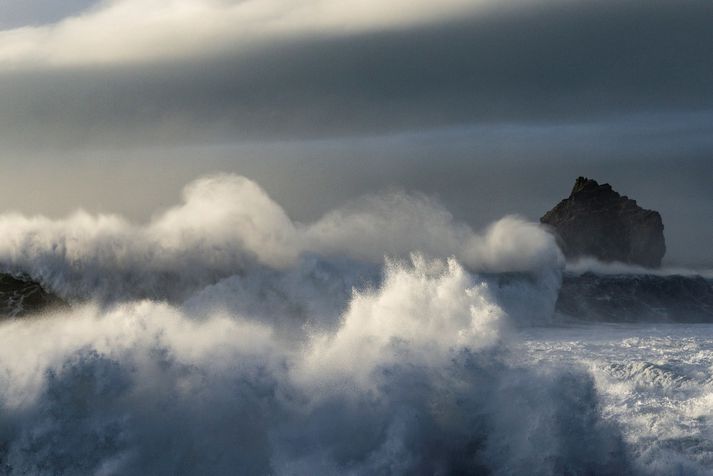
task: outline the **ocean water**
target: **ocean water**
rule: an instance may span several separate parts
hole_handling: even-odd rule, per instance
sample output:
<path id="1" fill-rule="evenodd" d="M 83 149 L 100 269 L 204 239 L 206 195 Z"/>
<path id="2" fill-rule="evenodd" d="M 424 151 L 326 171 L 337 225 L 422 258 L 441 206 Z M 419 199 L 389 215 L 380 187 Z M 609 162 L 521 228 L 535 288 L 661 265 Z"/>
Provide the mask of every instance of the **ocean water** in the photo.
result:
<path id="1" fill-rule="evenodd" d="M 24 272 L 73 305 L 68 311 L 0 322 L 0 474 L 79 475 L 390 474 L 709 474 L 713 455 L 711 377 L 712 325 L 581 322 L 554 312 L 565 263 L 552 237 L 537 225 L 516 217 L 505 217 L 480 233 L 457 221 L 441 205 L 419 194 L 392 193 L 362 198 L 311 223 L 295 223 L 257 184 L 239 176 L 220 175 L 197 180 L 186 187 L 182 203 L 158 214 L 147 224 L 134 224 L 118 216 L 96 216 L 81 212 L 60 220 L 11 214 L 0 215 L 0 262 L 4 272 Z"/>
<path id="2" fill-rule="evenodd" d="M 573 324 L 562 326 L 551 326 L 521 331 L 511 357 L 514 364 L 584 371 L 593 379 L 599 402 L 599 411 L 605 420 L 615 422 L 625 442 L 638 474 L 711 474 L 713 468 L 713 324 Z"/>

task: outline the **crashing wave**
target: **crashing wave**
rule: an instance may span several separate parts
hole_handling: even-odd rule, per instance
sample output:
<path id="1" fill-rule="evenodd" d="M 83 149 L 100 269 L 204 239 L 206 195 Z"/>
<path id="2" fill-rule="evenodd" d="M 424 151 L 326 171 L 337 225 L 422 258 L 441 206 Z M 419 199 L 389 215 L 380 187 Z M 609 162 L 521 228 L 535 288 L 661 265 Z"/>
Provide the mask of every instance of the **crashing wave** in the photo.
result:
<path id="1" fill-rule="evenodd" d="M 564 262 L 552 236 L 535 224 L 507 216 L 479 234 L 455 220 L 444 208 L 424 196 L 399 193 L 363 198 L 310 224 L 296 223 L 253 182 L 241 177 L 222 175 L 196 181 L 185 189 L 184 202 L 142 225 L 114 216 L 94 216 L 81 212 L 61 220 L 12 214 L 0 216 L 0 264 L 6 272 L 24 271 L 73 305 L 39 319 L 15 319 L 0 324 L 0 474 L 292 474 L 630 474 L 657 467 L 642 456 L 653 444 L 631 440 L 624 420 L 612 418 L 603 379 L 638 378 L 663 384 L 676 378 L 665 365 L 611 367 L 608 374 L 580 365 L 560 365 L 520 350 L 522 328 L 534 331 L 552 323 Z"/>

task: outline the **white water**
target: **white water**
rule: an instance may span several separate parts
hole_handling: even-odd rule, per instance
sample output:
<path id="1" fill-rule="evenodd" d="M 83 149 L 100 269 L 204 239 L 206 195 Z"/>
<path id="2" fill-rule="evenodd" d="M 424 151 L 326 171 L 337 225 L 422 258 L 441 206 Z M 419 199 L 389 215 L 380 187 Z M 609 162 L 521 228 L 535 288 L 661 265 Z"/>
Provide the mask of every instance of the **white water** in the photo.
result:
<path id="1" fill-rule="evenodd" d="M 601 413 L 606 420 L 617 423 L 640 471 L 647 474 L 713 474 L 713 324 L 591 325 L 527 329 L 520 333 L 512 352 L 512 362 L 542 367 L 581 369 L 593 377 L 601 403 Z"/>
<path id="2" fill-rule="evenodd" d="M 708 398 L 713 327 L 559 327 L 551 321 L 563 262 L 552 238 L 537 226 L 509 216 L 478 235 L 426 197 L 401 193 L 365 198 L 309 224 L 294 223 L 256 184 L 238 176 L 217 176 L 188 185 L 183 203 L 141 226 L 114 216 L 98 217 L 80 213 L 63 220 L 7 215 L 0 216 L 0 263 L 9 271 L 25 271 L 74 304 L 63 314 L 0 323 L 0 474 L 487 474 L 703 474 L 709 461 Z"/>

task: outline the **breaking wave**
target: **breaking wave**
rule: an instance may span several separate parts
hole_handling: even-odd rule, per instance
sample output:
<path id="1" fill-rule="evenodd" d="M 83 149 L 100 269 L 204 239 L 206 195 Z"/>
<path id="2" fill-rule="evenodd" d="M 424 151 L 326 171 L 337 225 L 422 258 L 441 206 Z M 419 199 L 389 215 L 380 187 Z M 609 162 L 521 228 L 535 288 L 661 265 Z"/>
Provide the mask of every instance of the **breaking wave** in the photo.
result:
<path id="1" fill-rule="evenodd" d="M 623 474 L 678 470 L 704 472 L 705 453 L 667 446 L 633 428 L 631 413 L 616 413 L 612 405 L 634 392 L 677 392 L 695 383 L 665 362 L 635 362 L 628 347 L 618 344 L 627 360 L 619 363 L 617 354 L 593 358 L 587 338 L 548 340 L 559 328 L 553 317 L 565 263 L 552 237 L 537 225 L 509 216 L 476 233 L 427 196 L 399 192 L 362 198 L 311 223 L 295 223 L 256 183 L 239 176 L 221 175 L 197 180 L 185 189 L 182 204 L 158 214 L 147 224 L 134 224 L 118 216 L 79 212 L 60 220 L 11 214 L 0 215 L 0 263 L 6 272 L 27 274 L 72 304 L 71 309 L 0 323 L 0 474 L 287 474 Z M 584 355 L 582 362 L 568 362 L 562 355 Z"/>
<path id="2" fill-rule="evenodd" d="M 561 255 L 550 236 L 535 225 L 514 217 L 507 217 L 494 224 L 480 236 L 464 224 L 456 222 L 447 210 L 427 197 L 398 192 L 365 198 L 326 215 L 316 223 L 297 224 L 255 183 L 241 176 L 219 175 L 197 180 L 185 188 L 181 204 L 159 214 L 147 224 L 137 225 L 115 215 L 91 215 L 81 210 L 62 220 L 11 214 L 0 215 L 0 262 L 5 271 L 28 274 L 64 298 L 114 301 L 131 298 L 183 299 L 202 287 L 235 274 L 249 274 L 256 268 L 284 270 L 294 268 L 304 256 L 314 255 L 327 259 L 350 260 L 379 266 L 386 257 L 407 258 L 414 250 L 431 257 L 454 257 L 471 270 L 496 272 L 544 270 L 560 263 Z"/>

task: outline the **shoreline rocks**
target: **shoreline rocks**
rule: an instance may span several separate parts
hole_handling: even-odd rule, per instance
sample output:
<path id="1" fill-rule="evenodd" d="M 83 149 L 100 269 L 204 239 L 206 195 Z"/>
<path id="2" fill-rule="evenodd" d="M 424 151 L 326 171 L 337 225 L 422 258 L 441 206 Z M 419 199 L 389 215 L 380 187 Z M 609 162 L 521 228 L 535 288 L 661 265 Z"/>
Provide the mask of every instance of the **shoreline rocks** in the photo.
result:
<path id="1" fill-rule="evenodd" d="M 642 274 L 634 275 L 599 275 L 589 271 L 581 275 L 566 273 L 560 289 L 556 308 L 558 313 L 578 320 L 606 322 L 669 322 L 708 323 L 713 322 L 713 281 L 700 276 L 694 276 Z"/>

